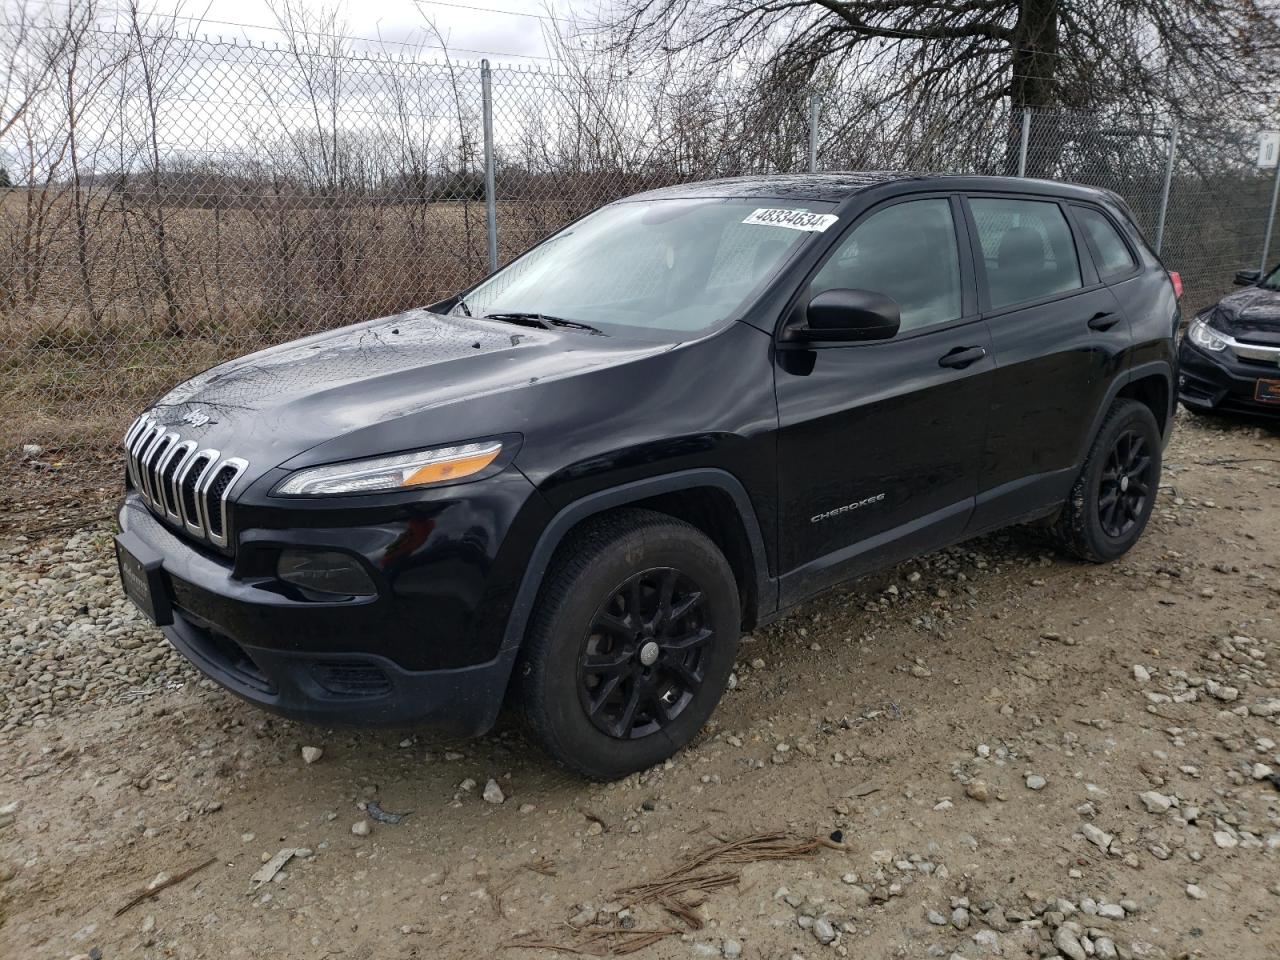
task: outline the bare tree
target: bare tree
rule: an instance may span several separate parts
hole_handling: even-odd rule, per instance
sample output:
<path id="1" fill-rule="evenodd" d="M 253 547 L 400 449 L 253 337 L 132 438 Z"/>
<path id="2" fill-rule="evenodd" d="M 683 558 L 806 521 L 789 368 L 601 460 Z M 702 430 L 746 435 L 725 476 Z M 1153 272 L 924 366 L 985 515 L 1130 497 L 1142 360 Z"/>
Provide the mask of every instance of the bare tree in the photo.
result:
<path id="1" fill-rule="evenodd" d="M 105 183 L 97 174 L 99 162 L 107 148 L 110 134 L 99 121 L 99 113 L 105 93 L 117 71 L 118 59 L 95 48 L 90 32 L 96 10 L 92 2 L 67 7 L 62 31 L 57 35 L 62 55 L 58 62 L 58 86 L 62 95 L 71 179 L 70 198 L 74 229 L 74 248 L 78 278 L 85 316 L 93 327 L 101 322 L 104 306 L 95 288 L 96 266 L 104 250 L 94 237 L 105 207 L 100 197 Z"/>
<path id="2" fill-rule="evenodd" d="M 47 18 L 37 19 L 26 0 L 12 0 L 0 6 L 0 140 L 4 139 L 26 112 L 54 82 L 56 68 L 62 52 L 61 45 L 39 42 L 32 34 L 47 23 Z"/>
<path id="3" fill-rule="evenodd" d="M 927 0 L 921 3 L 871 0 L 617 0 L 595 30 L 608 38 L 611 51 L 636 63 L 657 55 L 683 57 L 695 69 L 711 72 L 752 67 L 758 80 L 795 87 L 844 81 L 842 92 L 852 91 L 875 104 L 894 104 L 907 111 L 920 104 L 979 115 L 1002 103 L 1016 110 L 1027 108 L 1095 108 L 1123 103 L 1130 109 L 1167 108 L 1202 114 L 1243 96 L 1256 109 L 1263 91 L 1275 91 L 1280 77 L 1280 18 L 1275 0 L 1079 0 Z"/>
<path id="4" fill-rule="evenodd" d="M 130 32 L 135 46 L 132 53 L 139 71 L 137 95 L 144 111 L 144 150 L 149 187 L 146 201 L 141 207 L 153 241 L 150 249 L 153 270 L 165 307 L 167 336 L 182 336 L 181 305 L 167 225 L 166 198 L 161 179 L 164 162 L 160 145 L 162 126 L 161 112 L 167 93 L 166 78 L 176 72 L 174 41 L 176 37 L 176 20 L 169 18 L 153 18 L 145 16 L 135 0 L 130 0 L 128 11 Z"/>
<path id="5" fill-rule="evenodd" d="M 456 146 L 456 171 L 448 170 L 451 165 L 446 159 L 446 176 L 451 174 L 458 179 L 462 201 L 463 228 L 465 241 L 461 253 L 465 270 L 472 270 L 479 261 L 479 232 L 473 217 L 471 198 L 466 189 L 466 184 L 482 161 L 481 148 L 475 141 L 475 131 L 480 127 L 475 92 L 468 98 L 462 88 L 459 69 L 451 54 L 448 39 L 422 5 L 415 0 L 415 5 L 427 26 L 429 33 L 435 37 L 440 47 L 447 74 L 452 107 L 458 128 Z"/>

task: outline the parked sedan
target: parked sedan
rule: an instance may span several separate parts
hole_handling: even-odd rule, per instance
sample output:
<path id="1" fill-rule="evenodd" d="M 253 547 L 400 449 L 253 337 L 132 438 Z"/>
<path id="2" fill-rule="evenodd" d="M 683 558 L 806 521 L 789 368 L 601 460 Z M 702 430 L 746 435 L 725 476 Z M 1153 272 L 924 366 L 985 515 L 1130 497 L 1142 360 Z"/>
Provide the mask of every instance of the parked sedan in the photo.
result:
<path id="1" fill-rule="evenodd" d="M 1179 399 L 1190 410 L 1280 415 L 1280 264 L 1264 276 L 1255 270 L 1237 272 L 1234 282 L 1244 287 L 1195 316 L 1180 344 Z"/>

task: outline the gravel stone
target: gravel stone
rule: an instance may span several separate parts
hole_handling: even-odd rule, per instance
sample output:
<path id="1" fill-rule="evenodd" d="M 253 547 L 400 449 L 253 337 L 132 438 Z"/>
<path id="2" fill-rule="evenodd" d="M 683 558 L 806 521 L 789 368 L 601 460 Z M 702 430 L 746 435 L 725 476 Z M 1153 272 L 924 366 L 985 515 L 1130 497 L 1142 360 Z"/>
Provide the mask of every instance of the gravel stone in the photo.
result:
<path id="1" fill-rule="evenodd" d="M 832 924 L 826 918 L 819 918 L 814 921 L 811 932 L 817 941 L 825 946 L 831 943 L 836 939 L 836 931 Z"/>
<path id="2" fill-rule="evenodd" d="M 1065 923 L 1056 930 L 1053 939 L 1053 943 L 1060 953 L 1071 960 L 1086 960 L 1087 952 L 1080 942 L 1078 934 L 1078 928 L 1075 924 Z"/>
<path id="3" fill-rule="evenodd" d="M 1000 942 L 998 934 L 993 930 L 982 930 L 972 936 L 972 939 L 984 953 L 997 956 L 1001 954 Z"/>
<path id="4" fill-rule="evenodd" d="M 1109 852 L 1112 843 L 1114 839 L 1112 835 L 1107 833 L 1091 823 L 1086 823 L 1082 826 L 1081 831 L 1087 840 L 1092 843 L 1104 853 Z"/>
<path id="5" fill-rule="evenodd" d="M 966 795 L 972 799 L 985 803 L 990 799 L 991 795 L 990 788 L 986 782 L 979 780 L 973 780 L 968 783 L 965 788 Z"/>

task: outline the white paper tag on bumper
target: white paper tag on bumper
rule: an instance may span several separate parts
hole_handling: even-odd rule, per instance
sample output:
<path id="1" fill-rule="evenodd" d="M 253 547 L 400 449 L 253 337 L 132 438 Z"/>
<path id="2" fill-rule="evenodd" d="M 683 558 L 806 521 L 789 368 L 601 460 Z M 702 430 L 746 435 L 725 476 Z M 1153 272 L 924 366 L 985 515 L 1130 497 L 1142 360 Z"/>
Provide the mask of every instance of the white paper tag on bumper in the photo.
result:
<path id="1" fill-rule="evenodd" d="M 745 224 L 777 226 L 808 232 L 823 232 L 840 219 L 836 215 L 815 213 L 802 210 L 792 210 L 776 208 L 761 208 L 755 210 L 741 222 Z"/>

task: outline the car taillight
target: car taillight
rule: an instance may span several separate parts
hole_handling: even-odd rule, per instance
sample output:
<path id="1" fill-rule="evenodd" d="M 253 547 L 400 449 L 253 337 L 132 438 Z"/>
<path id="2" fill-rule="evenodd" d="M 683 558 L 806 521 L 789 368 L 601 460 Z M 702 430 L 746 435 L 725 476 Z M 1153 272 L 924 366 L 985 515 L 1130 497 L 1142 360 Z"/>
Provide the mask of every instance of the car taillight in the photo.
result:
<path id="1" fill-rule="evenodd" d="M 1181 299 L 1184 291 L 1183 284 L 1180 272 L 1176 271 L 1169 271 L 1169 276 L 1172 283 L 1176 298 Z"/>

